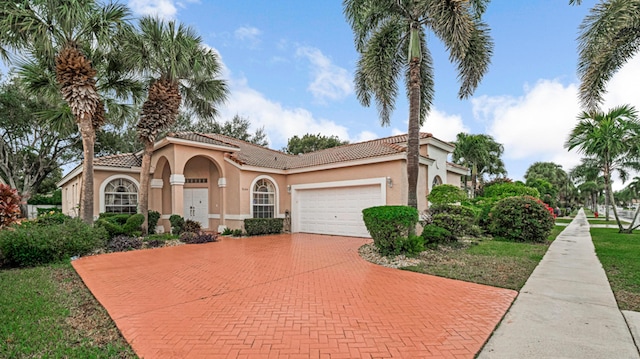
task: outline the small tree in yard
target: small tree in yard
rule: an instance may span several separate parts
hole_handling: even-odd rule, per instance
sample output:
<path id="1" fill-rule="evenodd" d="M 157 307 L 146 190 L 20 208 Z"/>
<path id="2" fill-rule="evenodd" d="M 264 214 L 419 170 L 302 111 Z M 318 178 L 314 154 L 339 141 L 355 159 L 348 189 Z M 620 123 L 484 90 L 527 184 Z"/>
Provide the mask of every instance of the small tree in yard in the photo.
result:
<path id="1" fill-rule="evenodd" d="M 466 199 L 467 197 L 466 193 L 463 190 L 456 186 L 448 184 L 445 184 L 437 186 L 432 189 L 427 198 L 430 203 L 434 205 L 440 205 L 457 203 L 462 201 Z"/>

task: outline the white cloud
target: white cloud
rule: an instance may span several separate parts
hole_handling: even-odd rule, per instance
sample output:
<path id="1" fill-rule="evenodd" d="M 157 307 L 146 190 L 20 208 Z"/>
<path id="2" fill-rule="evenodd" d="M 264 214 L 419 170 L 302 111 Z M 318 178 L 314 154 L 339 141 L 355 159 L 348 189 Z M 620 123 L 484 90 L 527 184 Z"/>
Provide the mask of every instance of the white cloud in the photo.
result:
<path id="1" fill-rule="evenodd" d="M 565 170 L 569 170 L 579 163 L 582 156 L 574 151 L 568 152 L 563 145 L 577 122 L 577 116 L 581 111 L 578 99 L 578 84 L 564 85 L 556 80 L 541 79 L 533 86 L 525 86 L 524 95 L 520 97 L 504 96 L 480 96 L 472 100 L 474 116 L 487 124 L 487 133 L 505 146 L 504 159 L 514 164 L 519 163 L 522 171 L 535 161 L 551 161 L 562 165 Z M 637 80 L 640 76 L 640 57 L 636 56 L 617 73 L 608 84 L 608 92 L 605 96 L 605 103 L 602 107 L 605 111 L 612 107 L 624 104 L 631 104 L 640 110 L 640 100 L 637 96 Z M 511 166 L 507 162 L 507 169 L 511 171 Z M 620 182 L 616 180 L 617 186 L 621 186 Z"/>
<path id="2" fill-rule="evenodd" d="M 551 161 L 562 165 L 567 170 L 579 163 L 580 156 L 574 153 L 569 153 L 563 147 L 568 135 L 575 125 L 579 108 L 577 98 L 577 86 L 573 84 L 565 86 L 556 80 L 541 80 L 532 87 L 525 86 L 525 94 L 520 97 L 500 96 L 496 97 L 480 96 L 472 100 L 474 115 L 488 124 L 488 134 L 492 136 L 505 147 L 504 159 L 529 161 L 529 165 L 537 161 Z"/>
<path id="3" fill-rule="evenodd" d="M 438 139 L 445 141 L 455 141 L 457 134 L 461 132 L 468 132 L 470 131 L 468 127 L 464 125 L 462 118 L 458 115 L 450 115 L 436 109 L 433 107 L 420 130 L 423 132 L 428 132 Z"/>
<path id="4" fill-rule="evenodd" d="M 345 126 L 340 125 L 330 120 L 317 118 L 309 111 L 303 108 L 288 108 L 277 102 L 270 100 L 263 94 L 250 87 L 246 79 L 242 78 L 234 78 L 232 73 L 226 72 L 230 75 L 227 79 L 229 86 L 229 98 L 220 111 L 222 120 L 230 119 L 236 114 L 249 118 L 253 130 L 264 126 L 271 148 L 278 149 L 285 147 L 289 138 L 295 135 L 301 136 L 307 133 L 318 134 L 329 136 L 336 136 L 342 139 L 349 139 L 348 130 Z"/>
<path id="5" fill-rule="evenodd" d="M 235 38 L 239 40 L 249 42 L 253 46 L 257 45 L 260 41 L 259 36 L 261 35 L 261 31 L 258 28 L 249 26 L 244 26 L 235 30 L 234 33 Z"/>
<path id="6" fill-rule="evenodd" d="M 129 0 L 128 7 L 135 13 L 141 15 L 146 15 L 157 16 L 161 18 L 173 18 L 177 12 L 177 9 L 175 5 L 173 0 Z"/>
<path id="7" fill-rule="evenodd" d="M 326 100 L 338 100 L 344 98 L 353 92 L 351 77 L 346 69 L 337 66 L 317 48 L 309 47 L 299 47 L 296 52 L 296 56 L 305 58 L 310 61 L 312 74 L 314 78 L 308 89 L 318 101 L 323 102 Z"/>
<path id="8" fill-rule="evenodd" d="M 376 133 L 369 131 L 361 131 L 363 132 L 359 133 L 356 137 L 349 140 L 352 143 L 363 142 L 372 140 L 376 139 L 380 137 Z"/>

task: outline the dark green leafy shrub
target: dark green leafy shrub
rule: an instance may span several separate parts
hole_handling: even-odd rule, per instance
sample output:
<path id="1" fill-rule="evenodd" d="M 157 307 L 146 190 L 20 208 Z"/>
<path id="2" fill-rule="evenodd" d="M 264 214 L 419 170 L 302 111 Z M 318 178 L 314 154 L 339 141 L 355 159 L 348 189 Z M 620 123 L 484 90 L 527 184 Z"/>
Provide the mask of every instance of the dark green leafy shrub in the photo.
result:
<path id="1" fill-rule="evenodd" d="M 9 266 L 34 266 L 63 260 L 71 257 L 84 255 L 104 246 L 107 234 L 103 228 L 92 227 L 77 219 L 70 219 L 62 224 L 55 224 L 43 226 L 37 225 L 17 226 L 9 230 L 0 231 L 0 252 Z"/>
<path id="2" fill-rule="evenodd" d="M 432 206 L 429 210 L 431 214 L 431 223 L 447 230 L 451 233 L 454 239 L 460 238 L 466 236 L 471 236 L 475 237 L 481 235 L 481 230 L 476 224 L 476 212 L 478 211 L 466 206 L 456 205 L 452 205 L 442 205 Z"/>
<path id="3" fill-rule="evenodd" d="M 443 184 L 434 187 L 431 191 L 427 197 L 428 201 L 433 205 L 438 205 L 451 204 L 455 203 L 460 202 L 467 198 L 467 194 L 463 190 L 456 186 L 448 184 Z"/>
<path id="4" fill-rule="evenodd" d="M 139 213 L 130 216 L 127 220 L 123 227 L 123 234 L 131 236 L 140 236 L 142 229 L 141 227 L 144 221 L 144 215 Z"/>
<path id="5" fill-rule="evenodd" d="M 221 234 L 226 236 L 231 235 L 232 235 L 233 231 L 229 227 L 225 227 L 222 233 Z"/>
<path id="6" fill-rule="evenodd" d="M 104 228 L 105 230 L 108 234 L 109 238 L 111 238 L 124 234 L 124 231 L 122 226 L 107 220 L 108 219 L 100 218 L 95 222 L 95 226 L 98 227 Z"/>
<path id="7" fill-rule="evenodd" d="M 41 215 L 39 214 L 37 218 L 33 222 L 37 225 L 42 225 L 44 226 L 58 224 L 62 224 L 72 218 L 60 212 L 54 211 L 52 212 L 48 212 Z"/>
<path id="8" fill-rule="evenodd" d="M 428 225 L 424 226 L 421 236 L 423 239 L 425 245 L 442 243 L 456 239 L 451 233 L 451 232 L 446 229 L 433 224 Z"/>
<path id="9" fill-rule="evenodd" d="M 62 205 L 62 198 L 61 189 L 58 189 L 50 195 L 34 194 L 27 202 L 28 204 L 33 205 Z"/>
<path id="10" fill-rule="evenodd" d="M 120 225 L 124 225 L 128 219 L 132 216 L 131 214 L 113 213 L 100 213 L 99 215 L 99 219 L 104 219 L 112 223 Z"/>
<path id="11" fill-rule="evenodd" d="M 283 228 L 283 218 L 252 218 L 244 220 L 244 224 L 245 230 L 248 236 L 262 235 L 271 234 L 277 234 L 282 232 Z"/>
<path id="12" fill-rule="evenodd" d="M 184 232 L 188 232 L 199 233 L 201 230 L 201 225 L 199 222 L 188 219 L 189 220 L 186 220 L 184 224 L 183 229 Z"/>
<path id="13" fill-rule="evenodd" d="M 112 252 L 121 252 L 133 250 L 142 248 L 143 242 L 139 237 L 132 237 L 125 235 L 119 235 L 110 239 L 107 244 L 107 251 Z"/>
<path id="14" fill-rule="evenodd" d="M 414 208 L 406 206 L 378 206 L 364 209 L 363 214 L 364 223 L 376 246 L 382 255 L 389 255 L 400 254 L 403 248 L 403 244 L 409 236 L 413 234 L 419 218 L 418 211 Z"/>
<path id="15" fill-rule="evenodd" d="M 155 233 L 155 229 L 161 216 L 159 212 L 151 210 L 149 210 L 148 213 L 148 233 L 153 234 Z"/>
<path id="16" fill-rule="evenodd" d="M 535 242 L 545 242 L 554 226 L 554 219 L 552 214 L 548 210 L 546 205 L 536 198 L 528 196 L 521 196 L 519 197 L 511 197 L 500 200 L 494 206 L 490 214 L 491 219 L 490 230 L 493 235 L 499 237 L 514 241 Z"/>
<path id="17" fill-rule="evenodd" d="M 17 190 L 13 189 L 9 186 L 4 184 L 0 184 L 0 228 L 8 226 L 17 221 L 21 214 L 20 206 L 21 202 L 21 198 L 18 194 Z"/>
<path id="18" fill-rule="evenodd" d="M 413 235 L 408 236 L 410 237 L 400 239 L 399 242 L 400 253 L 402 253 L 408 256 L 414 256 L 419 254 L 426 249 L 424 247 L 425 243 L 424 240 L 421 236 Z"/>
<path id="19" fill-rule="evenodd" d="M 240 237 L 244 234 L 243 233 L 242 229 L 236 229 L 232 230 L 232 236 L 236 237 Z"/>
<path id="20" fill-rule="evenodd" d="M 531 196 L 537 198 L 541 197 L 539 191 L 535 188 L 529 187 L 521 182 L 509 182 L 505 183 L 498 183 L 491 186 L 485 188 L 484 193 L 484 198 L 494 198 L 499 199 L 516 196 Z"/>
<path id="21" fill-rule="evenodd" d="M 172 214 L 169 219 L 171 226 L 171 232 L 175 235 L 179 235 L 183 232 L 185 221 L 183 217 L 179 215 L 175 214 Z"/>
<path id="22" fill-rule="evenodd" d="M 58 207 L 48 207 L 46 208 L 36 208 L 37 216 L 39 217 L 46 214 L 58 213 L 62 213 L 62 209 Z"/>

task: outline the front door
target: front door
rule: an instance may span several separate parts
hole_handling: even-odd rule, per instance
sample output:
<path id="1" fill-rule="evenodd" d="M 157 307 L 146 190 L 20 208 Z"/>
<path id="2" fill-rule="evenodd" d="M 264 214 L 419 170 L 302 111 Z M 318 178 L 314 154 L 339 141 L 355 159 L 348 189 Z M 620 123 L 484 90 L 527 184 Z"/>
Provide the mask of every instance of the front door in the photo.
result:
<path id="1" fill-rule="evenodd" d="M 189 219 L 200 223 L 202 228 L 209 228 L 208 213 L 208 188 L 184 188 L 184 209 L 185 213 L 184 216 L 185 220 Z"/>

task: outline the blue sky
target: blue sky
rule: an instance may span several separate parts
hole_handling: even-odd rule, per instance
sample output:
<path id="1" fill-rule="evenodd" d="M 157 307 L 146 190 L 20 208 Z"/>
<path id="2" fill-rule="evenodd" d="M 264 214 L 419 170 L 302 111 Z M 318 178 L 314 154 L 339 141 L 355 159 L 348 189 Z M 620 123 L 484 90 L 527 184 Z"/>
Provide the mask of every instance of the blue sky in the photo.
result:
<path id="1" fill-rule="evenodd" d="M 290 136 L 311 133 L 334 135 L 352 142 L 393 135 L 406 132 L 408 107 L 405 94 L 398 97 L 390 127 L 381 127 L 375 107 L 365 108 L 358 101 L 353 90 L 353 73 L 358 56 L 353 45 L 353 35 L 342 13 L 342 1 L 159 0 L 121 0 L 128 4 L 136 16 L 151 15 L 177 20 L 196 29 L 206 43 L 220 54 L 225 67 L 224 76 L 230 86 L 230 98 L 221 111 L 220 120 L 227 120 L 238 114 L 249 119 L 254 129 L 264 126 L 271 148 L 282 149 Z M 580 110 L 577 99 L 577 39 L 579 25 L 596 0 L 585 0 L 581 6 L 570 6 L 567 0 L 493 0 L 484 17 L 490 27 L 495 46 L 491 67 L 472 98 L 463 101 L 457 98 L 458 86 L 455 70 L 438 39 L 432 33 L 427 39 L 435 64 L 435 104 L 422 130 L 450 142 L 460 132 L 489 134 L 505 146 L 504 160 L 510 177 L 517 180 L 522 178 L 527 168 L 536 161 L 554 161 L 568 170 L 578 163 L 580 156 L 563 150 L 563 144 L 574 125 Z M 610 83 L 605 108 L 626 103 L 640 107 L 640 99 L 635 93 L 635 79 L 640 78 L 640 61 L 634 59 L 615 76 Z"/>

